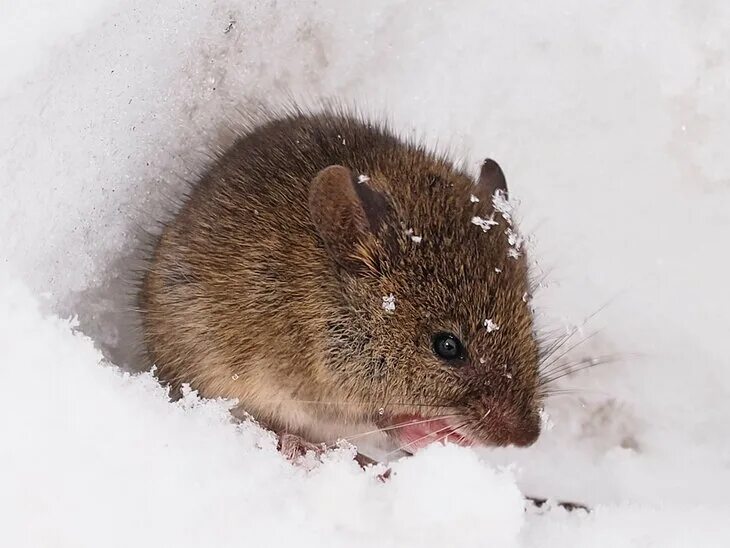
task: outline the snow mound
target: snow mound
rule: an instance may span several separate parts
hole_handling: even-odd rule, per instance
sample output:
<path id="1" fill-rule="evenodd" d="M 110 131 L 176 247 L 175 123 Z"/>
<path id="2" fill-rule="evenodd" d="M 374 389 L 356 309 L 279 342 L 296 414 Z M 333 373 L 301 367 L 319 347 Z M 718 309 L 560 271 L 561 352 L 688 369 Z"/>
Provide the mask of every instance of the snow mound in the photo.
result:
<path id="1" fill-rule="evenodd" d="M 73 331 L 73 323 L 42 315 L 32 295 L 20 284 L 6 277 L 0 278 L 0 308 L 5 312 L 0 331 L 0 344 L 4 351 L 1 385 L 15 388 L 0 399 L 0 424 L 4 442 L 0 460 L 0 500 L 8 517 L 2 532 L 8 546 L 265 546 L 301 545 L 306 546 L 444 546 L 456 540 L 466 546 L 514 544 L 524 520 L 523 500 L 511 474 L 481 463 L 475 454 L 455 446 L 433 446 L 418 456 L 394 464 L 392 477 L 385 485 L 375 477 L 380 470 L 360 471 L 347 448 L 328 453 L 322 464 L 309 470 L 291 465 L 277 453 L 274 436 L 251 422 L 234 424 L 229 413 L 231 401 L 200 401 L 193 392 L 171 404 L 166 393 L 149 373 L 130 375 L 105 362 L 89 339 Z"/>

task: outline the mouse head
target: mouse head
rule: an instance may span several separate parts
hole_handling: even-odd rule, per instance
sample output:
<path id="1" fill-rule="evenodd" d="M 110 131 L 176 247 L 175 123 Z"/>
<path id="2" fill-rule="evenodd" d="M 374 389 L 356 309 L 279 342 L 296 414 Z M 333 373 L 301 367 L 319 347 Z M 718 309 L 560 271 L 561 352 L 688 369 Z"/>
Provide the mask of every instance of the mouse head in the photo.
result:
<path id="1" fill-rule="evenodd" d="M 421 158 L 415 165 L 412 159 L 397 168 L 377 168 L 366 176 L 342 166 L 331 166 L 318 173 L 310 189 L 310 214 L 341 283 L 343 308 L 330 325 L 330 369 L 347 398 L 357 403 L 359 412 L 382 426 L 402 449 L 411 450 L 436 440 L 495 445 L 530 445 L 540 432 L 538 356 L 529 301 L 528 270 L 521 237 L 515 227 L 503 172 L 493 160 L 484 161 L 477 184 L 466 175 L 435 159 Z"/>

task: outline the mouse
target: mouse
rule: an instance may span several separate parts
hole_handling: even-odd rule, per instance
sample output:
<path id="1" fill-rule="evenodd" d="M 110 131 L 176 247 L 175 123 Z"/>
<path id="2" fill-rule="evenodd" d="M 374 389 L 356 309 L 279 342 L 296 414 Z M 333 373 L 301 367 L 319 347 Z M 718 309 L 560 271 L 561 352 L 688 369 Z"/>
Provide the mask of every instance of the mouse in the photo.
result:
<path id="1" fill-rule="evenodd" d="M 542 402 L 538 345 L 529 298 L 531 287 L 526 251 L 509 198 L 505 174 L 496 161 L 485 159 L 476 178 L 445 156 L 414 140 L 401 137 L 386 124 L 340 110 L 313 112 L 292 109 L 241 131 L 191 186 L 178 212 L 163 227 L 142 278 L 138 297 L 145 348 L 160 380 L 176 392 L 188 385 L 202 397 L 235 399 L 237 411 L 277 433 L 290 452 L 316 444 L 368 438 L 374 446 L 410 454 L 433 442 L 494 446 L 529 446 L 539 437 Z"/>

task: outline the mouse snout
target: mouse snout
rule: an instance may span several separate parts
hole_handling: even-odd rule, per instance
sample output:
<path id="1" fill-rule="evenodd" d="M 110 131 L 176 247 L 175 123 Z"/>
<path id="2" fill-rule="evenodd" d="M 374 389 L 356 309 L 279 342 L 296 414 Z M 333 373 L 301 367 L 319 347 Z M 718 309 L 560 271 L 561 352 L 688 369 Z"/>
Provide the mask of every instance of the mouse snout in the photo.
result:
<path id="1" fill-rule="evenodd" d="M 522 447 L 530 446 L 538 439 L 540 432 L 540 421 L 539 414 L 534 410 L 491 398 L 486 398 L 481 402 L 480 419 L 475 429 L 485 444 L 502 446 L 511 445 Z"/>
<path id="2" fill-rule="evenodd" d="M 516 446 L 525 447 L 532 445 L 538 438 L 540 433 L 540 425 L 539 420 L 533 420 L 531 417 L 521 420 L 510 429 L 510 436 L 509 443 Z"/>

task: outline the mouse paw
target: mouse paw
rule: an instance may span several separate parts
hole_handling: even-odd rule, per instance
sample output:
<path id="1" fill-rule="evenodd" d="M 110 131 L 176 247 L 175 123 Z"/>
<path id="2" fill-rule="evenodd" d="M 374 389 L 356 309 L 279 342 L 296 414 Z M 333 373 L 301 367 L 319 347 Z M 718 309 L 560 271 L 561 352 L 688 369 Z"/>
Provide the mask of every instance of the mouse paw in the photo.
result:
<path id="1" fill-rule="evenodd" d="M 392 475 L 392 470 L 389 468 L 386 469 L 381 473 L 376 476 L 376 477 L 380 482 L 384 483 L 390 479 Z"/>
<path id="2" fill-rule="evenodd" d="M 379 465 L 378 461 L 371 458 L 358 452 L 355 456 L 354 460 L 358 463 L 363 470 L 367 469 L 369 467 Z M 384 483 L 390 478 L 392 474 L 392 470 L 390 468 L 386 468 L 383 472 L 379 473 L 376 477 L 378 480 Z"/>
<path id="3" fill-rule="evenodd" d="M 312 451 L 318 459 L 324 452 L 325 448 L 323 444 L 316 444 L 308 441 L 301 437 L 294 434 L 284 433 L 279 435 L 278 449 L 289 461 L 295 461 Z"/>

